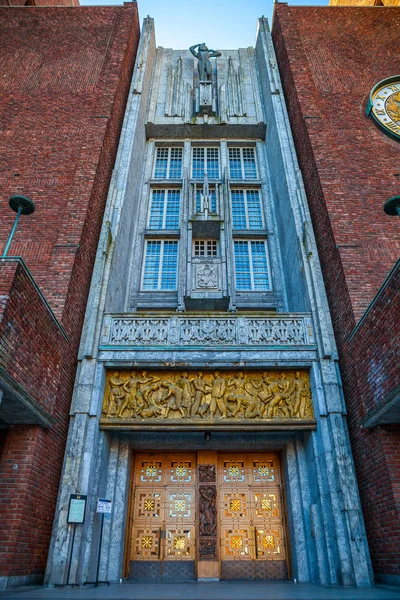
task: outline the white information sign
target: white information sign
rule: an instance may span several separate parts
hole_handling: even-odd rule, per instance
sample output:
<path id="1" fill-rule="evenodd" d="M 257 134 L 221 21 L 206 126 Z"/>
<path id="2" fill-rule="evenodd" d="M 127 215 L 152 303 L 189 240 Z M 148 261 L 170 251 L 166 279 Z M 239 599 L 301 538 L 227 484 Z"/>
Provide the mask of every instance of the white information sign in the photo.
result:
<path id="1" fill-rule="evenodd" d="M 111 508 L 112 504 L 111 500 L 99 498 L 98 497 L 97 508 L 96 512 L 99 513 L 107 514 L 111 514 Z"/>
<path id="2" fill-rule="evenodd" d="M 87 497 L 86 495 L 72 494 L 71 493 L 68 514 L 68 523 L 79 524 L 83 524 L 84 522 Z"/>

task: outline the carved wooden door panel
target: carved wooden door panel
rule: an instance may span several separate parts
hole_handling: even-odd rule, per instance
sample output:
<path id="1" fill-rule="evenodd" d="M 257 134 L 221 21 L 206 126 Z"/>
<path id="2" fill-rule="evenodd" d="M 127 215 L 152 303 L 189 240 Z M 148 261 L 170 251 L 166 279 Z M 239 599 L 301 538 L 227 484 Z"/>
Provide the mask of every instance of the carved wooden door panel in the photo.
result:
<path id="1" fill-rule="evenodd" d="M 279 457 L 273 454 L 263 455 L 250 455 L 245 456 L 223 455 L 219 457 L 218 473 L 220 508 L 221 575 L 223 579 L 287 579 L 284 516 L 282 504 L 281 478 Z"/>
<path id="2" fill-rule="evenodd" d="M 195 508 L 196 504 L 195 491 L 196 460 L 194 455 L 137 455 L 135 462 L 130 554 L 130 579 L 194 579 L 195 571 Z"/>

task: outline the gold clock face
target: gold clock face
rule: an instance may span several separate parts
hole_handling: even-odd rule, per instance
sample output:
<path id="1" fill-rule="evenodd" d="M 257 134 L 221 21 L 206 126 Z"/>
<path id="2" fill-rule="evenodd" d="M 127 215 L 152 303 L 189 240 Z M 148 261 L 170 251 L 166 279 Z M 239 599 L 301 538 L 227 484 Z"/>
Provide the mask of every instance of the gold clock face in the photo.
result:
<path id="1" fill-rule="evenodd" d="M 367 108 L 367 112 L 381 129 L 391 137 L 400 140 L 400 76 L 396 76 L 382 81 L 375 86 L 371 92 Z"/>

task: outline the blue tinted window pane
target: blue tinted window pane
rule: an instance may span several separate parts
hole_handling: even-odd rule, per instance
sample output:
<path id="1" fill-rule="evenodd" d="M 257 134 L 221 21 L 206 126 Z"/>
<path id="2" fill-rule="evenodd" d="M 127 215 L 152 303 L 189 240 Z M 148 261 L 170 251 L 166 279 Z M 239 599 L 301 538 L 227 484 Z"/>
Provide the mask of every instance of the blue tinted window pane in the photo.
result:
<path id="1" fill-rule="evenodd" d="M 229 159 L 230 179 L 242 179 L 241 157 L 240 152 L 240 148 L 229 148 Z"/>
<path id="2" fill-rule="evenodd" d="M 243 159 L 244 175 L 245 179 L 256 179 L 257 175 L 255 157 L 255 153 L 253 148 L 242 148 L 243 155 Z"/>
<path id="3" fill-rule="evenodd" d="M 148 241 L 146 245 L 146 252 L 144 272 L 143 281 L 143 290 L 158 290 L 158 280 L 160 263 L 161 243 L 160 241 Z"/>
<path id="4" fill-rule="evenodd" d="M 168 148 L 157 148 L 156 161 L 154 177 L 158 179 L 162 179 L 167 178 L 168 156 Z"/>
<path id="5" fill-rule="evenodd" d="M 266 247 L 264 241 L 251 241 L 252 264 L 253 268 L 253 272 L 254 290 L 269 290 L 269 284 L 267 266 Z"/>
<path id="6" fill-rule="evenodd" d="M 247 241 L 235 241 L 234 244 L 235 264 L 236 284 L 236 289 L 241 290 L 251 290 L 251 279 L 250 264 L 248 250 L 248 245 Z"/>
<path id="7" fill-rule="evenodd" d="M 233 229 L 247 229 L 246 220 L 246 215 L 244 197 L 244 190 L 232 190 L 231 194 L 232 202 L 232 213 Z"/>
<path id="8" fill-rule="evenodd" d="M 209 179 L 219 179 L 219 148 L 193 148 L 192 161 L 192 178 L 199 179 L 203 179 L 205 171 L 205 160 L 207 163 L 207 174 Z"/>
<path id="9" fill-rule="evenodd" d="M 175 229 L 179 228 L 180 199 L 180 190 L 167 190 L 167 206 L 165 224 L 165 229 Z"/>
<path id="10" fill-rule="evenodd" d="M 192 163 L 192 178 L 197 179 L 204 179 L 204 148 L 193 148 Z"/>
<path id="11" fill-rule="evenodd" d="M 165 194 L 165 190 L 152 190 L 151 205 L 149 221 L 149 229 L 161 229 L 163 225 Z"/>
<path id="12" fill-rule="evenodd" d="M 219 179 L 219 148 L 207 148 L 207 172 L 209 179 Z"/>
<path id="13" fill-rule="evenodd" d="M 258 190 L 246 190 L 247 201 L 248 223 L 248 229 L 260 229 L 263 227 L 262 220 L 261 211 L 260 198 Z"/>
<path id="14" fill-rule="evenodd" d="M 210 198 L 211 206 L 210 208 L 212 213 L 216 213 L 217 212 L 216 207 L 216 191 L 214 190 L 210 190 Z"/>
<path id="15" fill-rule="evenodd" d="M 180 179 L 182 175 L 182 148 L 171 148 L 170 150 L 171 154 L 170 159 L 170 166 L 169 179 Z"/>
<path id="16" fill-rule="evenodd" d="M 196 192 L 196 212 L 202 212 L 201 193 L 198 189 Z"/>
<path id="17" fill-rule="evenodd" d="M 178 242 L 174 241 L 164 241 L 164 249 L 160 290 L 175 290 L 176 288 L 177 260 L 178 248 Z"/>

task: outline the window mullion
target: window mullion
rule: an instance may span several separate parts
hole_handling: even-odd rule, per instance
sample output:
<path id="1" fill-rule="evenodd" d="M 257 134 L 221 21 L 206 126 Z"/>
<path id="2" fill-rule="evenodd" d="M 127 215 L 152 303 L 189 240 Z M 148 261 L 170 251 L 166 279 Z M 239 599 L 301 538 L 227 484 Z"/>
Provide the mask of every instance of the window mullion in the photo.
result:
<path id="1" fill-rule="evenodd" d="M 240 158 L 241 166 L 242 178 L 244 181 L 245 177 L 244 160 L 243 152 L 243 148 L 240 148 Z"/>

